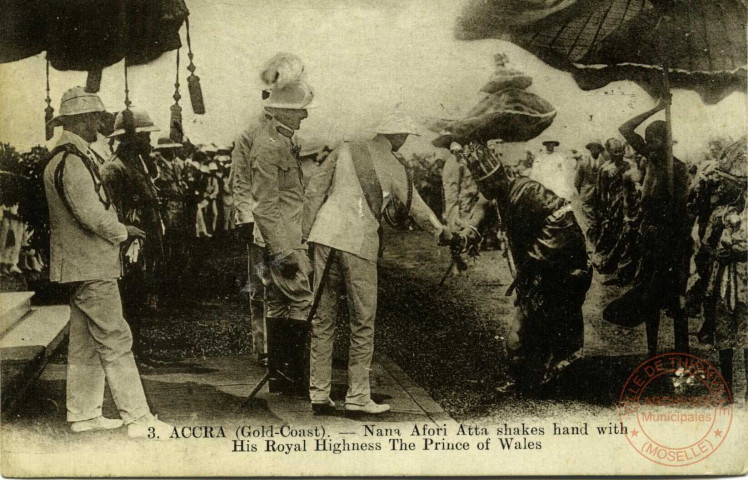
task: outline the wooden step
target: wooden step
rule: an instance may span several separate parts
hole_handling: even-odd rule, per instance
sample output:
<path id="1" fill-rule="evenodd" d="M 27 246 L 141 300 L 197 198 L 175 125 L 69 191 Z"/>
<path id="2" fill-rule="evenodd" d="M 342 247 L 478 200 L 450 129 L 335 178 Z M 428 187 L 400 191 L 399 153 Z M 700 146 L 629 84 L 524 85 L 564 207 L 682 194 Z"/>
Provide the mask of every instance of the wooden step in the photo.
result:
<path id="1" fill-rule="evenodd" d="M 42 346 L 47 356 L 51 354 L 64 337 L 69 321 L 70 312 L 68 305 L 57 305 L 53 306 L 35 307 L 0 339 L 0 349 L 12 349 L 23 347 Z"/>
<path id="2" fill-rule="evenodd" d="M 8 293 L 0 293 L 0 338 L 8 331 L 22 318 L 31 310 L 30 302 L 35 292 L 12 292 Z"/>

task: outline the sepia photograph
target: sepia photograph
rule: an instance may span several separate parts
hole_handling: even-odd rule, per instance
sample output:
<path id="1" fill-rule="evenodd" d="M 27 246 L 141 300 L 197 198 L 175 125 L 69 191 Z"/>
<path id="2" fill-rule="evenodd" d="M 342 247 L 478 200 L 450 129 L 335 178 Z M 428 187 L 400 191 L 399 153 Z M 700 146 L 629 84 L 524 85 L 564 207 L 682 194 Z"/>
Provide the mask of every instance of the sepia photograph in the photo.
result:
<path id="1" fill-rule="evenodd" d="M 0 473 L 7 478 L 66 477 L 644 476 L 730 476 L 748 474 L 748 81 L 748 3 L 737 0 L 0 0 Z"/>

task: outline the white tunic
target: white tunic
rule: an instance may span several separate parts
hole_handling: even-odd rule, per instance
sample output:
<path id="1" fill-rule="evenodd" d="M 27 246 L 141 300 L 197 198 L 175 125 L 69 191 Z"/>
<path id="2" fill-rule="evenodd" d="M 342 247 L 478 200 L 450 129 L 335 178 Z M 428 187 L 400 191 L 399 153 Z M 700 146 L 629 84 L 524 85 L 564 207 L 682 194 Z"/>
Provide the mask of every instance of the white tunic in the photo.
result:
<path id="1" fill-rule="evenodd" d="M 536 158 L 530 171 L 528 176 L 533 180 L 537 181 L 560 197 L 570 200 L 574 194 L 574 183 L 575 163 L 573 159 L 567 157 L 559 152 L 548 153 L 544 150 Z"/>

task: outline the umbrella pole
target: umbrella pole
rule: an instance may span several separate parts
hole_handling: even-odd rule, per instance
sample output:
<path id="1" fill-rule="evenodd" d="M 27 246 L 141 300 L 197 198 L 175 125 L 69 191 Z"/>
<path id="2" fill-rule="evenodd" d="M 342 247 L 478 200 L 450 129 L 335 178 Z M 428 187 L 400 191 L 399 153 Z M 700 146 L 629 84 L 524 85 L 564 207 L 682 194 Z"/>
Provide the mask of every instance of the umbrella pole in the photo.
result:
<path id="1" fill-rule="evenodd" d="M 666 119 L 666 163 L 668 182 L 668 193 L 672 199 L 674 192 L 674 177 L 673 154 L 672 121 L 670 83 L 669 74 L 669 56 L 664 44 L 664 39 L 669 19 L 666 15 L 661 18 L 656 27 L 658 34 L 658 48 L 661 58 L 663 73 L 663 89 L 666 99 L 665 113 Z"/>
<path id="2" fill-rule="evenodd" d="M 667 54 L 663 54 L 663 84 L 667 102 L 665 107 L 666 127 L 666 163 L 668 179 L 668 189 L 671 199 L 674 194 L 674 171 L 673 148 L 672 121 L 670 84 L 669 77 L 669 60 Z"/>

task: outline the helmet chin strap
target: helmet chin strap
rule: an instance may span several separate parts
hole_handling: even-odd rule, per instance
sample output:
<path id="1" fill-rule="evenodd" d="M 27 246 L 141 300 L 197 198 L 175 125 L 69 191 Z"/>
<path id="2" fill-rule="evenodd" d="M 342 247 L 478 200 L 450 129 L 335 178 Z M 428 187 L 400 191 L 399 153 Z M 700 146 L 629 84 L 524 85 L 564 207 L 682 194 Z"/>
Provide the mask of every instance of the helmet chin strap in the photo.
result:
<path id="1" fill-rule="evenodd" d="M 265 109 L 265 114 L 271 117 L 281 128 L 289 131 L 291 135 L 286 135 L 290 138 L 295 132 L 295 130 L 287 125 L 281 121 L 270 111 L 266 108 Z"/>
<path id="2" fill-rule="evenodd" d="M 292 135 L 295 130 L 274 117 L 276 122 L 282 127 L 292 132 Z"/>

